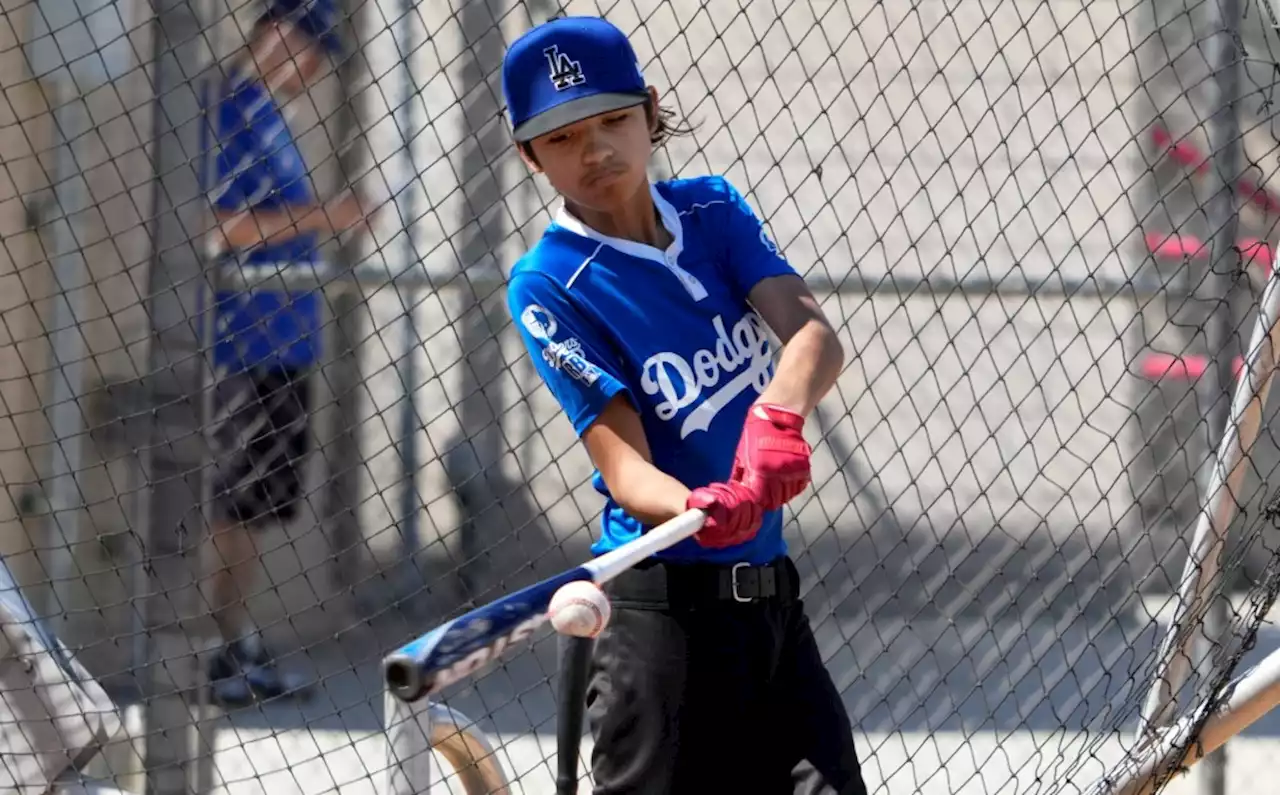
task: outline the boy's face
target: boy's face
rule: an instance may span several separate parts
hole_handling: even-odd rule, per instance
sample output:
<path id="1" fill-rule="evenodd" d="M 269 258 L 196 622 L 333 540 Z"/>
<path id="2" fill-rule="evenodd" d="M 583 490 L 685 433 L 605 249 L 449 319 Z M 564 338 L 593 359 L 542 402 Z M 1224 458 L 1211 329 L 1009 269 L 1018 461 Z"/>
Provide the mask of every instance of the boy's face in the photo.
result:
<path id="1" fill-rule="evenodd" d="M 293 96 L 305 91 L 321 75 L 325 62 L 325 54 L 322 46 L 306 33 L 288 22 L 277 21 L 264 25 L 259 32 L 253 50 L 259 72 L 273 91 Z"/>
<path id="2" fill-rule="evenodd" d="M 577 205 L 605 212 L 626 204 L 647 182 L 647 165 L 652 152 L 651 135 L 653 128 L 642 104 L 587 118 L 533 139 L 530 144 L 534 157 L 531 161 L 521 149 L 522 156 L 531 168 L 544 174 L 557 191 Z M 657 107 L 656 89 L 649 88 L 652 107 Z"/>

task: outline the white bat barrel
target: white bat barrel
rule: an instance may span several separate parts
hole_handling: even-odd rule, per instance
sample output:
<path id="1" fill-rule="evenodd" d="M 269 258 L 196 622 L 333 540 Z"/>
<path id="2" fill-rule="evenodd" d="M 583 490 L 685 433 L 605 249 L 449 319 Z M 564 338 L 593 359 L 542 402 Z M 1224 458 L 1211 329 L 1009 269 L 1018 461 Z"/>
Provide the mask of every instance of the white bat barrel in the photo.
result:
<path id="1" fill-rule="evenodd" d="M 508 795 L 509 782 L 493 748 L 483 733 L 474 728 L 472 721 L 457 711 L 426 699 L 406 702 L 387 692 L 384 698 L 384 734 L 387 744 L 386 785 L 383 790 L 387 795 L 416 795 L 430 791 L 435 783 L 432 768 L 433 756 L 438 753 L 448 763 L 466 795 Z"/>

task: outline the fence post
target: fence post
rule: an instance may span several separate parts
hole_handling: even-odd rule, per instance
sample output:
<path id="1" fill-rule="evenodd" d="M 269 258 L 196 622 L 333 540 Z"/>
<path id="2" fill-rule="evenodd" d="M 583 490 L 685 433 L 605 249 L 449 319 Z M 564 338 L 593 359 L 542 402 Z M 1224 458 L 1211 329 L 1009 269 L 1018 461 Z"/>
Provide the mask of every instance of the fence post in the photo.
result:
<path id="1" fill-rule="evenodd" d="M 1206 317 L 1205 342 L 1212 364 L 1199 384 L 1201 406 L 1208 406 L 1205 428 L 1209 436 L 1205 465 L 1198 480 L 1202 485 L 1199 503 L 1203 511 L 1208 496 L 1203 485 L 1211 482 L 1208 469 L 1216 463 L 1215 452 L 1221 444 L 1229 418 L 1235 382 L 1233 362 L 1241 351 L 1236 282 L 1242 265 L 1238 249 L 1239 205 L 1234 183 L 1241 170 L 1241 136 L 1236 104 L 1240 77 L 1240 24 L 1243 0 L 1223 0 L 1210 6 L 1207 29 L 1212 37 L 1207 51 L 1214 95 L 1213 114 L 1206 124 L 1212 162 L 1209 199 L 1206 208 L 1208 232 L 1212 241 L 1211 256 L 1195 291 L 1211 308 Z M 1219 572 L 1216 559 L 1209 570 L 1216 573 L 1219 586 L 1211 595 L 1202 631 L 1208 644 L 1214 648 L 1229 625 L 1226 586 L 1231 580 L 1230 572 Z M 1204 795 L 1226 795 L 1226 745 L 1204 759 L 1199 790 Z M 1205 679 L 1210 678 L 1218 660 L 1211 651 L 1197 658 Z M 1217 559 L 1226 554 L 1225 537 L 1211 555 Z"/>
<path id="2" fill-rule="evenodd" d="M 415 183 L 423 172 L 414 153 L 423 126 L 420 119 L 421 91 L 413 60 L 422 43 L 419 28 L 423 25 L 412 1 L 401 0 L 401 17 L 396 23 L 396 34 L 402 54 L 403 92 L 396 114 L 407 167 L 410 171 L 409 186 L 395 199 L 405 226 L 402 246 L 401 273 L 390 275 L 403 311 L 400 322 L 403 345 L 402 358 L 398 365 L 402 394 L 399 436 L 397 444 L 401 468 L 400 503 L 396 521 L 399 531 L 402 561 L 397 574 L 397 591 L 406 610 L 412 612 L 419 603 L 425 584 L 417 565 L 421 544 L 419 528 L 422 507 L 418 489 L 418 434 L 423 428 L 417 411 L 418 361 L 422 346 L 416 317 L 414 271 L 422 269 L 423 257 L 418 253 L 414 232 L 419 216 L 419 189 Z"/>
<path id="3" fill-rule="evenodd" d="M 445 445 L 444 467 L 462 516 L 458 535 L 460 562 L 455 576 L 465 599 L 474 599 L 498 581 L 505 587 L 519 587 L 519 577 L 528 570 L 529 557 L 521 553 L 509 512 L 517 487 L 505 473 L 502 418 L 495 408 L 504 404 L 503 362 L 500 328 L 506 312 L 505 303 L 495 299 L 502 277 L 502 247 L 511 231 L 506 213 L 496 211 L 505 199 L 503 176 L 490 162 L 488 154 L 509 145 L 505 123 L 490 123 L 500 112 L 499 99 L 489 90 L 476 90 L 501 63 L 505 46 L 500 21 L 510 4 L 465 3 L 456 15 L 462 47 L 455 73 L 460 86 L 463 134 L 458 146 L 459 184 L 465 192 L 465 201 L 459 204 L 455 239 L 457 276 L 449 278 L 459 286 L 456 326 L 462 351 L 461 394 L 456 406 L 460 428 Z"/>
<path id="4" fill-rule="evenodd" d="M 333 348 L 325 357 L 324 375 L 333 401 L 333 430 L 324 454 L 326 483 L 322 508 L 323 522 L 328 526 L 333 552 L 331 573 L 334 582 L 350 597 L 358 600 L 357 588 L 361 580 L 362 538 L 359 517 L 360 506 L 361 448 L 359 435 L 362 380 L 357 348 L 363 335 L 365 309 L 360 284 L 341 284 L 329 291 L 328 301 L 333 328 L 326 340 Z M 369 76 L 364 53 L 365 41 L 358 14 L 367 12 L 362 5 L 346 0 L 343 15 L 350 33 L 351 50 L 337 66 L 339 101 L 336 114 L 339 141 L 343 142 L 337 155 L 342 187 L 353 186 L 352 175 L 364 171 L 370 158 L 358 102 L 360 82 Z M 361 258 L 359 240 L 343 240 L 336 255 L 337 273 L 349 274 Z"/>
<path id="5" fill-rule="evenodd" d="M 144 767 L 148 795 L 203 792 L 211 775 L 211 749 L 205 747 L 201 728 L 206 710 L 196 698 L 188 705 L 184 692 L 199 687 L 198 644 L 186 622 L 200 616 L 199 544 L 204 534 L 202 503 L 206 464 L 203 440 L 204 326 L 210 293 L 199 231 L 207 228 L 208 209 L 199 192 L 207 141 L 202 92 L 216 66 L 211 61 L 217 31 L 203 24 L 212 16 L 210 0 L 157 0 L 151 5 L 153 124 L 150 156 L 154 183 L 146 310 L 151 330 L 147 370 L 142 383 L 148 422 L 142 471 L 148 483 L 148 509 L 142 512 L 143 568 L 147 578 L 145 601 L 139 607 L 146 625 L 146 661 L 136 672 L 144 700 Z"/>

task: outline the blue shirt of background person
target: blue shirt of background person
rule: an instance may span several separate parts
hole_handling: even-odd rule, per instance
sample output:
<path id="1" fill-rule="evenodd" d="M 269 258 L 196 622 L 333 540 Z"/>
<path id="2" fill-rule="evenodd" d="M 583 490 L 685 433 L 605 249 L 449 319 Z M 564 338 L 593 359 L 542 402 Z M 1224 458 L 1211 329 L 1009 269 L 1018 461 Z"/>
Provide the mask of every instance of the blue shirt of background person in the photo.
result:
<path id="1" fill-rule="evenodd" d="M 303 266 L 319 262 L 319 245 L 332 234 L 354 223 L 359 211 L 353 196 L 345 195 L 323 209 L 317 208 L 307 169 L 288 125 L 275 100 L 274 93 L 297 94 L 316 78 L 321 68 L 302 41 L 283 41 L 252 57 L 256 63 L 234 63 L 220 82 L 215 105 L 208 110 L 215 151 L 206 174 L 207 193 L 224 238 L 224 265 L 243 268 L 251 278 L 254 271 Z M 322 295 L 318 289 L 281 290 L 279 280 L 268 279 L 264 286 L 222 289 L 217 293 L 215 363 L 232 371 L 260 367 L 306 368 L 315 362 L 318 352 Z M 339 51 L 332 4 L 311 0 L 273 0 L 261 20 L 287 19 L 299 35 L 320 39 L 331 53 Z M 275 79 L 271 67 L 284 59 L 292 60 L 297 70 L 279 70 L 288 80 Z M 303 84 L 291 84 L 300 74 Z"/>
<path id="2" fill-rule="evenodd" d="M 221 100 L 216 109 L 215 128 L 219 144 L 214 163 L 214 178 L 210 198 L 215 208 L 232 213 L 249 207 L 267 210 L 282 210 L 286 204 L 300 206 L 314 202 L 305 165 L 286 123 L 265 86 L 238 70 L 225 79 Z M 219 290 L 217 301 L 218 339 L 215 350 L 215 362 L 232 370 L 266 366 L 309 367 L 317 353 L 314 337 L 320 324 L 319 296 L 316 290 L 290 291 L 253 287 L 243 290 Z M 247 268 L 316 263 L 319 237 L 315 232 L 305 232 L 289 239 L 260 245 L 230 260 Z"/>
<path id="3" fill-rule="evenodd" d="M 781 507 L 808 485 L 810 449 L 801 434 L 804 420 L 834 383 L 844 359 L 840 342 L 801 277 L 788 265 L 741 194 L 723 177 L 699 177 L 650 184 L 646 166 L 653 147 L 671 131 L 624 35 L 600 18 L 564 17 L 544 24 L 512 46 L 504 63 L 504 87 L 520 154 L 531 169 L 546 176 L 565 202 L 537 244 L 514 267 L 508 283 L 508 306 L 538 372 L 581 436 L 595 465 L 593 484 L 606 498 L 601 537 L 592 550 L 603 554 L 693 506 L 707 511 L 707 523 L 697 535 L 655 556 L 671 562 L 766 563 L 785 555 Z M 784 345 L 774 378 L 771 331 Z"/>

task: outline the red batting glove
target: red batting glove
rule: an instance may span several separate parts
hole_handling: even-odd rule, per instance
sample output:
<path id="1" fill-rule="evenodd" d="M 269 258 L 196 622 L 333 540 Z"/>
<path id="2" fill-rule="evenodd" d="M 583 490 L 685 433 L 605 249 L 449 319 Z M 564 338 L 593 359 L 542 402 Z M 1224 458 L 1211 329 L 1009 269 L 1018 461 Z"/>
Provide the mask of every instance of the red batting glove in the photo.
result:
<path id="1" fill-rule="evenodd" d="M 693 490 L 687 499 L 686 509 L 702 509 L 707 515 L 702 529 L 693 536 L 699 544 L 706 548 L 719 549 L 743 543 L 754 537 L 762 523 L 763 511 L 742 484 L 730 483 L 714 483 Z"/>
<path id="2" fill-rule="evenodd" d="M 778 509 L 800 494 L 810 483 L 811 474 L 810 465 L 811 449 L 802 434 L 805 417 L 791 410 L 774 404 L 756 403 L 749 410 L 736 454 L 730 480 L 744 485 L 766 511 Z"/>

